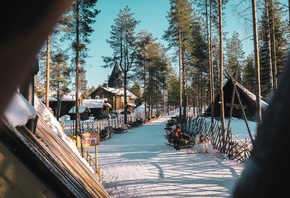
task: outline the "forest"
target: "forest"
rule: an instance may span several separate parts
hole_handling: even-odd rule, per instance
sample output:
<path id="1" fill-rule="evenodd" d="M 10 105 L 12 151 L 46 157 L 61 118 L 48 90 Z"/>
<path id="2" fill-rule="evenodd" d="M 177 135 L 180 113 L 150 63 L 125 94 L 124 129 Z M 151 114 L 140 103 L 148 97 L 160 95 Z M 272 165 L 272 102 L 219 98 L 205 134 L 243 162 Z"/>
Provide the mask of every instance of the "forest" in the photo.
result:
<path id="1" fill-rule="evenodd" d="M 110 56 L 102 57 L 105 64 L 100 67 L 114 69 L 103 86 L 116 87 L 124 87 L 124 96 L 126 105 L 126 89 L 130 91 L 139 97 L 138 104 L 144 103 L 149 106 L 158 105 L 167 107 L 172 106 L 180 109 L 180 117 L 186 118 L 187 114 L 187 107 L 196 107 L 200 109 L 208 105 L 212 105 L 216 94 L 222 92 L 222 87 L 226 79 L 225 72 L 231 75 L 234 79 L 256 95 L 259 102 L 261 99 L 268 101 L 271 94 L 277 89 L 279 78 L 284 68 L 289 46 L 288 42 L 289 32 L 289 5 L 282 4 L 279 0 L 253 1 L 252 7 L 246 8 L 251 11 L 251 15 L 246 15 L 242 12 L 238 13 L 240 17 L 252 22 L 254 51 L 246 56 L 238 32 L 228 35 L 223 31 L 223 10 L 228 1 L 206 0 L 191 1 L 187 0 L 170 0 L 170 10 L 168 10 L 168 28 L 164 32 L 162 39 L 168 42 L 168 47 L 158 43 L 151 33 L 145 30 L 136 33 L 136 26 L 143 21 L 136 20 L 129 6 L 120 11 L 111 27 L 107 42 L 114 53 Z M 49 102 L 49 94 L 54 93 L 58 101 L 68 92 L 75 91 L 77 99 L 80 92 L 87 97 L 96 87 L 87 87 L 86 71 L 89 46 L 92 40 L 91 35 L 95 31 L 92 26 L 98 19 L 98 14 L 102 11 L 97 9 L 98 0 L 75 0 L 59 20 L 53 31 L 48 37 L 42 49 L 38 54 L 40 69 L 35 81 L 37 96 L 46 98 L 46 106 Z M 173 67 L 173 63 L 178 65 L 177 72 Z M 258 123 L 261 118 L 258 111 L 257 119 Z M 173 56 L 169 56 L 169 51 L 174 52 Z M 238 8 L 240 2 L 235 4 Z"/>

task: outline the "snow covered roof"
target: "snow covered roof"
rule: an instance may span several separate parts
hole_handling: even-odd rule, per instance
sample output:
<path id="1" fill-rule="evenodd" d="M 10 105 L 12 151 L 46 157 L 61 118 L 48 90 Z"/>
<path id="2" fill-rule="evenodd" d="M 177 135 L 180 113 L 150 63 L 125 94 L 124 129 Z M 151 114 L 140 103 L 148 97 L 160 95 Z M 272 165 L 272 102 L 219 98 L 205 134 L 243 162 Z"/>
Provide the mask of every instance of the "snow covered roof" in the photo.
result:
<path id="1" fill-rule="evenodd" d="M 132 103 L 127 103 L 127 105 L 132 107 L 136 107 L 136 105 Z"/>
<path id="2" fill-rule="evenodd" d="M 9 149 L 5 149 L 5 159 L 3 158 L 1 163 L 14 165 L 15 161 L 8 161 L 17 157 L 17 163 L 14 170 L 9 171 L 9 174 L 14 174 L 13 178 L 8 178 L 5 172 L 0 171 L 0 179 L 4 182 L 0 184 L 8 188 L 12 184 L 14 194 L 27 192 L 31 188 L 31 197 L 39 197 L 39 193 L 46 191 L 46 196 L 67 197 L 109 197 L 108 193 L 104 189 L 95 174 L 93 169 L 84 158 L 82 158 L 74 142 L 64 132 L 58 121 L 40 100 L 36 95 L 34 98 L 34 106 L 31 105 L 18 91 L 13 97 L 11 102 L 0 119 L 0 129 L 1 133 L 5 138 L 0 140 L 2 147 L 0 151 L 3 155 L 3 145 Z M 38 117 L 36 128 L 33 133 L 26 125 L 31 118 Z M 18 185 L 19 181 L 28 183 L 24 185 Z M 30 171 L 22 174 L 24 169 Z M 21 163 L 21 169 L 17 169 Z M 13 158 L 8 157 L 15 155 Z M 5 182 L 3 179 L 5 176 Z M 27 177 L 24 176 L 26 173 Z"/>
<path id="3" fill-rule="evenodd" d="M 72 91 L 63 96 L 62 101 L 75 101 L 76 96 L 74 95 L 76 95 L 75 92 L 76 91 Z M 78 95 L 80 97 L 82 94 L 80 91 Z"/>
<path id="4" fill-rule="evenodd" d="M 232 116 L 233 117 L 243 117 L 245 112 L 248 119 L 251 120 L 255 120 L 256 118 L 256 95 L 251 92 L 244 87 L 239 83 L 237 81 L 233 82 L 231 78 L 229 78 L 223 87 L 224 109 L 225 107 L 224 112 L 226 117 Z M 218 93 L 215 98 L 214 105 L 214 116 L 219 118 L 220 114 L 220 93 Z M 268 105 L 265 101 L 261 100 L 262 112 L 262 113 L 267 109 Z M 205 115 L 211 115 L 211 105 L 209 105 L 205 111 Z M 234 84 L 239 94 L 239 95 L 235 94 L 233 95 L 234 86 Z M 233 97 L 232 96 L 234 96 L 234 100 L 233 109 L 231 110 L 232 101 Z M 241 100 L 241 105 L 240 103 Z"/>
<path id="5" fill-rule="evenodd" d="M 61 101 L 75 101 L 75 91 L 72 91 L 68 93 L 61 98 Z M 57 101 L 57 93 L 53 91 L 49 93 L 49 101 Z M 41 101 L 46 101 L 44 100 L 46 99 L 44 95 L 41 99 Z M 82 94 L 80 91 L 78 95 L 79 97 L 79 99 L 82 95 Z"/>
<path id="6" fill-rule="evenodd" d="M 79 113 L 84 113 L 87 109 L 90 113 L 90 109 L 86 106 L 80 106 L 79 109 Z M 73 106 L 69 111 L 68 113 L 75 113 L 76 111 L 76 106 Z"/>
<path id="7" fill-rule="evenodd" d="M 116 88 L 106 87 L 102 87 L 103 89 L 107 91 L 115 94 L 120 96 L 124 95 L 124 89 L 122 88 Z M 126 92 L 128 97 L 131 97 L 133 99 L 137 99 L 138 97 L 134 94 L 131 92 L 127 90 Z"/>
<path id="8" fill-rule="evenodd" d="M 4 113 L 4 116 L 9 119 L 8 120 L 13 127 L 26 125 L 25 124 L 27 123 L 27 120 L 34 118 L 36 115 L 36 111 L 26 99 L 18 92 L 15 93 L 9 105 L 6 109 Z"/>
<path id="9" fill-rule="evenodd" d="M 242 90 L 243 90 L 243 92 L 247 94 L 253 101 L 256 101 L 256 96 L 255 94 L 251 92 L 243 86 L 238 82 L 235 82 L 238 87 Z M 261 100 L 261 105 L 262 109 L 266 109 L 268 107 L 268 103 L 267 103 L 263 100 Z"/>
<path id="10" fill-rule="evenodd" d="M 110 107 L 111 107 L 111 104 L 110 104 L 106 102 L 108 100 L 105 98 L 100 98 L 96 99 L 84 99 L 82 100 L 82 104 L 83 106 L 87 106 L 89 108 L 103 108 L 104 105 Z"/>

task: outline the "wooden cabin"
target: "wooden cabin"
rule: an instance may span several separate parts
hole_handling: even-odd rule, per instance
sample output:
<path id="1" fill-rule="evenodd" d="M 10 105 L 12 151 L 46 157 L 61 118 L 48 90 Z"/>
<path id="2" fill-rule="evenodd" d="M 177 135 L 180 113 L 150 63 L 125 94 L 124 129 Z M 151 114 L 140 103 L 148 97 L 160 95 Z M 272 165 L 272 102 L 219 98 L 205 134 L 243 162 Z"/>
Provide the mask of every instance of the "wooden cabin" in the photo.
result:
<path id="1" fill-rule="evenodd" d="M 124 101 L 124 89 L 120 88 L 114 88 L 108 87 L 100 86 L 94 90 L 89 96 L 93 99 L 102 98 L 107 98 L 107 102 L 111 104 L 112 104 L 112 110 L 115 111 L 123 111 L 125 106 Z M 127 94 L 127 101 L 128 109 L 133 110 L 134 107 L 136 107 L 135 102 L 135 101 L 137 98 L 137 96 L 131 92 L 127 90 L 126 92 Z"/>
<path id="2" fill-rule="evenodd" d="M 89 119 L 91 112 L 91 110 L 86 106 L 79 106 L 79 110 L 80 120 L 85 120 Z M 70 115 L 70 119 L 73 120 L 75 120 L 76 116 L 76 106 L 74 106 L 69 110 L 68 115 Z"/>
<path id="3" fill-rule="evenodd" d="M 241 118 L 243 119 L 244 117 L 243 112 L 244 112 L 248 120 L 250 120 L 254 121 L 256 118 L 256 96 L 244 87 L 239 83 L 235 81 L 234 83 L 230 77 L 223 87 L 224 103 L 224 109 L 225 117 L 229 117 L 232 114 L 233 117 Z M 220 94 L 218 93 L 215 98 L 214 103 L 214 117 L 220 117 Z M 268 105 L 265 101 L 261 101 L 262 109 L 262 113 L 265 111 L 268 106 Z M 209 105 L 207 109 L 205 111 L 205 115 L 207 116 L 211 116 L 211 106 Z M 232 111 L 231 113 L 231 109 L 232 97 L 234 99 Z M 233 93 L 234 87 L 235 87 L 236 87 L 237 93 L 235 93 L 233 97 Z"/>
<path id="4" fill-rule="evenodd" d="M 81 101 L 81 105 L 83 105 L 89 108 L 91 113 L 90 113 L 91 115 L 89 116 L 92 116 L 96 118 L 100 118 L 103 115 L 105 115 L 109 113 L 112 109 L 112 105 L 108 102 L 107 98 L 100 98 L 96 99 L 84 99 Z"/>

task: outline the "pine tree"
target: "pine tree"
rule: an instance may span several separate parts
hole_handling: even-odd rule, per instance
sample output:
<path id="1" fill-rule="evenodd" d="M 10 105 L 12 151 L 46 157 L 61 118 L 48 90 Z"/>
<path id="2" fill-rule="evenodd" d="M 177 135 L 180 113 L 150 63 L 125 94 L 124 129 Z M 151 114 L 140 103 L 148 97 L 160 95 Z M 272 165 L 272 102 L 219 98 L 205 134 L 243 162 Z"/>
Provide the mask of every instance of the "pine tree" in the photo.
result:
<path id="1" fill-rule="evenodd" d="M 57 104 L 57 108 L 55 114 L 56 118 L 58 119 L 60 115 L 60 111 L 61 107 L 60 104 L 61 100 L 65 94 L 66 94 L 70 91 L 68 87 L 69 83 L 71 82 L 66 79 L 70 79 L 70 69 L 67 64 L 66 62 L 67 58 L 62 52 L 57 53 L 59 54 L 53 54 L 51 58 L 52 64 L 51 62 L 50 75 L 50 86 L 51 90 L 56 92 Z"/>
<path id="2" fill-rule="evenodd" d="M 173 73 L 170 76 L 169 74 L 168 83 L 168 105 L 174 107 L 175 107 L 174 110 L 177 107 L 179 106 L 179 89 L 180 89 L 178 75 Z"/>
<path id="3" fill-rule="evenodd" d="M 188 66 L 189 64 L 188 73 L 189 78 L 188 81 L 191 82 L 191 87 L 187 89 L 188 95 L 188 101 L 194 101 L 194 97 L 198 96 L 200 111 L 205 102 L 208 104 L 208 93 L 210 93 L 209 86 L 209 82 L 210 76 L 209 78 L 208 56 L 207 52 L 208 46 L 206 42 L 206 38 L 204 32 L 207 32 L 201 27 L 205 27 L 204 23 L 195 11 L 193 10 L 194 17 L 192 17 L 191 28 L 193 29 L 190 44 L 191 49 L 190 50 L 190 58 L 188 58 Z M 194 95 L 188 94 L 193 91 Z"/>
<path id="4" fill-rule="evenodd" d="M 148 101 L 149 107 L 149 115 L 153 117 L 153 110 L 154 106 L 159 106 L 163 104 L 163 100 L 164 100 L 162 92 L 166 89 L 167 78 L 168 64 L 167 58 L 165 54 L 165 50 L 160 44 L 156 43 L 151 43 L 148 47 L 148 56 L 150 60 L 148 63 L 147 74 L 148 78 L 146 90 L 145 91 L 146 101 Z"/>
<path id="5" fill-rule="evenodd" d="M 245 52 L 243 51 L 243 47 L 241 41 L 240 41 L 238 32 L 234 31 L 231 38 L 230 39 L 226 39 L 225 56 L 225 69 L 231 74 L 229 75 L 235 76 L 235 73 L 237 73 L 237 79 L 235 79 L 239 82 L 241 82 L 241 73 L 243 69 L 242 67 L 244 59 L 244 56 Z"/>
<path id="6" fill-rule="evenodd" d="M 124 100 L 125 104 L 124 115 L 124 121 L 126 125 L 127 123 L 127 91 L 126 93 L 127 87 L 127 82 L 128 72 L 133 68 L 137 53 L 135 49 L 135 45 L 136 40 L 135 35 L 135 30 L 136 26 L 139 22 L 132 16 L 135 14 L 130 12 L 130 9 L 127 5 L 124 9 L 120 11 L 116 19 L 114 20 L 115 24 L 111 26 L 110 37 L 107 41 L 114 52 L 112 57 L 102 57 L 106 65 L 101 67 L 112 67 L 117 63 L 121 69 L 123 73 L 124 83 Z"/>
<path id="7" fill-rule="evenodd" d="M 260 63 L 261 67 L 260 70 L 261 92 L 262 96 L 266 97 L 272 90 L 276 90 L 277 80 L 280 74 L 284 69 L 286 58 L 287 50 L 287 38 L 288 34 L 285 34 L 289 28 L 287 22 L 282 20 L 283 18 L 283 8 L 279 5 L 278 1 L 270 2 L 265 5 L 259 30 L 260 36 L 260 46 L 261 51 L 260 58 Z"/>
<path id="8" fill-rule="evenodd" d="M 144 30 L 141 30 L 137 35 L 136 40 L 137 52 L 136 67 L 134 68 L 135 78 L 134 76 L 134 81 L 138 82 L 137 81 L 142 83 L 142 87 L 145 94 L 145 90 L 147 90 L 148 82 L 148 62 L 150 61 L 150 57 L 148 55 L 148 48 L 150 44 L 154 42 L 154 40 L 152 34 Z M 150 117 L 148 116 L 147 105 L 148 105 L 147 96 L 146 98 L 144 93 L 143 95 L 145 96 L 141 99 L 144 103 L 145 110 L 144 111 L 146 117 Z"/>
<path id="9" fill-rule="evenodd" d="M 68 12 L 63 21 L 63 26 L 66 27 L 66 33 L 64 39 L 69 39 L 71 42 L 70 48 L 75 56 L 71 60 L 74 66 L 75 70 L 75 91 L 76 101 L 75 105 L 76 109 L 75 135 L 80 135 L 80 131 L 79 128 L 80 124 L 79 109 L 79 92 L 82 88 L 86 89 L 86 80 L 79 84 L 80 76 L 85 77 L 85 76 L 81 74 L 81 67 L 85 67 L 88 49 L 87 45 L 91 43 L 90 36 L 94 31 L 91 25 L 95 22 L 95 18 L 100 11 L 94 8 L 98 0 L 85 0 L 87 1 L 76 0 L 72 5 L 71 12 Z M 83 149 L 81 144 L 81 150 Z"/>
<path id="10" fill-rule="evenodd" d="M 243 86 L 253 93 L 255 93 L 255 86 L 256 82 L 255 75 L 255 71 L 254 58 L 253 54 L 249 54 L 246 59 L 244 69 L 243 67 L 242 74 L 242 81 Z"/>
<path id="11" fill-rule="evenodd" d="M 139 84 L 138 83 L 134 83 L 134 84 L 131 89 L 131 92 L 138 97 L 135 101 L 136 106 L 140 106 L 142 103 L 142 96 L 143 98 L 141 88 Z"/>
<path id="12" fill-rule="evenodd" d="M 152 116 L 153 112 L 153 106 L 164 106 L 165 103 L 164 98 L 164 94 L 167 87 L 166 85 L 167 81 L 167 73 L 169 65 L 169 59 L 166 54 L 166 50 L 164 46 L 159 43 L 156 43 L 156 39 L 151 34 L 144 30 L 143 30 L 137 34 L 137 55 L 136 66 L 134 69 L 135 76 L 134 81 L 143 83 L 143 88 L 144 92 L 143 97 L 143 101 L 145 105 L 145 115 L 148 117 Z M 149 108 L 149 112 L 147 112 L 147 104 Z"/>
<path id="13" fill-rule="evenodd" d="M 163 34 L 163 39 L 169 42 L 168 49 L 175 48 L 179 59 L 179 70 L 180 92 L 180 103 L 179 107 L 180 111 L 179 116 L 181 120 L 186 118 L 187 114 L 186 108 L 187 104 L 186 86 L 187 76 L 186 74 L 187 66 L 186 54 L 189 53 L 189 42 L 191 37 L 192 31 L 191 25 L 192 19 L 192 6 L 188 0 L 171 0 L 170 3 L 171 6 L 168 15 L 169 26 L 164 35 Z M 183 107 L 183 118 L 182 115 L 182 105 Z"/>

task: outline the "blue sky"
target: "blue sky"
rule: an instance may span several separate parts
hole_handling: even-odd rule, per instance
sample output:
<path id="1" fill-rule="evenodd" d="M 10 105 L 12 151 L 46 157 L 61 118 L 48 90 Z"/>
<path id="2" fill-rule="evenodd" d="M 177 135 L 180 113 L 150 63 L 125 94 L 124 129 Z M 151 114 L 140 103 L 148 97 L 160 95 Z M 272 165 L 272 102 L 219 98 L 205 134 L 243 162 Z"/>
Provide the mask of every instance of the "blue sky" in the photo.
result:
<path id="1" fill-rule="evenodd" d="M 101 10 L 101 13 L 97 16 L 95 25 L 93 27 L 95 31 L 91 38 L 93 42 L 90 47 L 89 55 L 92 56 L 88 61 L 89 65 L 87 68 L 87 78 L 89 87 L 93 86 L 96 87 L 103 84 L 107 80 L 107 76 L 111 74 L 112 68 L 102 68 L 101 65 L 104 65 L 103 61 L 102 56 L 111 56 L 113 52 L 109 45 L 106 41 L 110 36 L 111 26 L 114 25 L 114 19 L 116 19 L 119 11 L 124 9 L 128 5 L 131 10 L 131 13 L 134 13 L 134 18 L 140 22 L 136 29 L 136 33 L 142 30 L 146 30 L 153 35 L 154 38 L 158 38 L 157 42 L 161 42 L 165 44 L 165 42 L 161 40 L 162 35 L 167 28 L 168 24 L 166 17 L 167 13 L 170 7 L 169 0 L 98 0 L 97 5 L 97 9 Z"/>
<path id="2" fill-rule="evenodd" d="M 152 34 L 154 38 L 157 38 L 157 42 L 163 43 L 167 47 L 167 43 L 161 39 L 164 32 L 168 27 L 167 14 L 170 8 L 170 0 L 98 0 L 96 5 L 97 9 L 101 10 L 101 14 L 97 15 L 96 22 L 93 26 L 95 32 L 93 33 L 91 38 L 92 42 L 89 48 L 89 54 L 92 58 L 87 59 L 87 78 L 89 87 L 93 86 L 96 87 L 103 84 L 107 80 L 107 76 L 111 74 L 112 68 L 102 68 L 101 65 L 104 65 L 102 56 L 111 56 L 113 52 L 106 41 L 110 36 L 111 26 L 114 25 L 114 19 L 116 19 L 119 11 L 124 9 L 128 5 L 136 20 L 140 21 L 136 28 L 136 33 L 141 30 L 145 30 Z M 234 10 L 233 5 L 238 2 L 233 1 L 229 1 L 225 10 L 224 21 L 224 32 L 229 32 L 227 38 L 231 37 L 233 31 L 237 31 L 239 33 L 239 37 L 242 42 L 244 51 L 248 54 L 253 51 L 252 35 L 253 31 L 250 24 L 239 17 Z M 252 1 L 248 0 L 244 3 L 242 5 L 246 7 L 250 5 Z M 283 2 L 287 5 L 287 0 L 280 1 Z M 243 8 L 239 8 L 240 12 Z M 250 12 L 250 10 L 244 12 Z"/>

